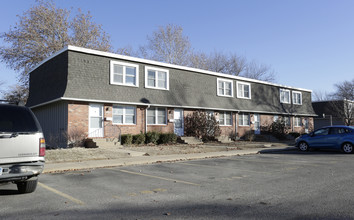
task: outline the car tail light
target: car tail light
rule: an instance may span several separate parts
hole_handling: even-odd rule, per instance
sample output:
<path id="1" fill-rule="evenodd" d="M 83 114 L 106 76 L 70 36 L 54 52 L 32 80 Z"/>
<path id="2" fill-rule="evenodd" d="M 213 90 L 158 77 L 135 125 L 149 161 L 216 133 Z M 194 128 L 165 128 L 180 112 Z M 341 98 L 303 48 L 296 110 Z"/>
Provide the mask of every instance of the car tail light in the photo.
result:
<path id="1" fill-rule="evenodd" d="M 45 149 L 46 147 L 45 140 L 44 138 L 40 138 L 39 141 L 39 156 L 45 156 Z"/>

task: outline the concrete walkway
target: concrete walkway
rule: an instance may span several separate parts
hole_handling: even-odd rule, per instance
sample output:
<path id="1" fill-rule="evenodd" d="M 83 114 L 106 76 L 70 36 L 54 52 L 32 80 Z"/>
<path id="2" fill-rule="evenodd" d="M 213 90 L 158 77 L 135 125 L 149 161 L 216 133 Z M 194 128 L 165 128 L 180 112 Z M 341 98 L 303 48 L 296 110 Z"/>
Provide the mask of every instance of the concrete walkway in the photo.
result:
<path id="1" fill-rule="evenodd" d="M 213 152 L 203 153 L 181 154 L 168 155 L 150 156 L 144 156 L 131 152 L 130 157 L 123 157 L 118 159 L 100 160 L 91 160 L 83 161 L 71 162 L 49 163 L 45 164 L 44 173 L 63 172 L 67 171 L 80 170 L 99 168 L 112 167 L 121 166 L 138 165 L 158 163 L 165 162 L 172 162 L 190 160 L 196 160 L 200 159 L 221 157 L 236 156 L 247 155 L 252 154 L 276 152 L 287 150 L 293 150 L 297 148 L 293 147 L 289 147 L 288 145 L 283 145 L 285 146 L 281 146 L 266 148 L 251 148 L 239 150 L 227 151 Z"/>

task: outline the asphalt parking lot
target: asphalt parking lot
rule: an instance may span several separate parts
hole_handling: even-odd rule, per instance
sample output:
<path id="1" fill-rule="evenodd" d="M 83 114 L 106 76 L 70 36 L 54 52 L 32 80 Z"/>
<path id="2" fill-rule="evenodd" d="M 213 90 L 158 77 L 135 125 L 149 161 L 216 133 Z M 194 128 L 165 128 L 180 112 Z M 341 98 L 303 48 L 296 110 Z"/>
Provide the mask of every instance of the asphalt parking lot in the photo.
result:
<path id="1" fill-rule="evenodd" d="M 354 219 L 354 212 L 352 208 L 354 204 L 352 183 L 354 179 L 354 164 L 353 155 L 346 155 L 338 152 L 320 151 L 308 152 L 288 151 L 282 152 L 179 162 L 137 166 L 118 167 L 54 174 L 43 174 L 40 178 L 40 183 L 35 193 L 22 195 L 18 194 L 15 185 L 0 186 L 0 219 L 95 219 L 99 218 L 108 219 L 251 219 Z"/>

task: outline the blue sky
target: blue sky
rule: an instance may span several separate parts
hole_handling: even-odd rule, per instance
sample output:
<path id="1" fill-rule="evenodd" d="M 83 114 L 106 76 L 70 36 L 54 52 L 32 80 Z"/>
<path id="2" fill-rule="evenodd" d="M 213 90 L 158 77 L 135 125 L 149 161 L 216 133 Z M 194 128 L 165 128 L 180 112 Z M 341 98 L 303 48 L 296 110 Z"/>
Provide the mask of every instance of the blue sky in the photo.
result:
<path id="1" fill-rule="evenodd" d="M 184 34 L 188 36 L 194 49 L 208 53 L 215 50 L 227 53 L 234 53 L 244 56 L 249 60 L 254 60 L 271 66 L 276 74 L 276 83 L 296 87 L 325 92 L 334 92 L 334 83 L 339 83 L 345 80 L 353 80 L 354 74 L 354 0 L 217 0 L 213 1 L 205 0 L 180 0 L 176 1 L 162 0 L 123 0 L 54 0 L 57 6 L 74 10 L 80 8 L 84 11 L 90 11 L 94 19 L 98 24 L 102 24 L 104 30 L 111 36 L 112 44 L 115 49 L 129 45 L 135 48 L 146 43 L 146 37 L 159 27 L 170 23 L 182 26 L 184 30 Z M 19 20 L 16 16 L 21 14 L 35 4 L 35 0 L 8 0 L 3 2 L 0 11 L 0 32 L 6 32 Z M 0 63 L 0 81 L 6 82 L 0 90 L 6 89 L 7 86 L 15 84 L 17 73 L 6 67 L 5 63 Z"/>

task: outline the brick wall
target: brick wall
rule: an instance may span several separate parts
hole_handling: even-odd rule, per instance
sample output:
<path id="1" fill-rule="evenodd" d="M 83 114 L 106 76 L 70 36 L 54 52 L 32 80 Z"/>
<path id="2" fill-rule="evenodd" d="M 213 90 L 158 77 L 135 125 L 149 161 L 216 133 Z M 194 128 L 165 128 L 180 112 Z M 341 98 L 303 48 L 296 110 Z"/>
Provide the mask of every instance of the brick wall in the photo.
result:
<path id="1" fill-rule="evenodd" d="M 146 106 L 136 106 L 136 125 L 112 125 L 112 116 L 113 104 L 104 104 L 103 114 L 104 120 L 104 127 L 105 137 L 113 137 L 117 132 L 117 127 L 121 129 L 121 134 L 134 134 L 145 133 L 145 112 Z M 73 130 L 82 130 L 88 136 L 89 116 L 89 103 L 81 102 L 70 102 L 68 105 L 68 131 Z M 220 126 L 221 135 L 233 137 L 235 133 L 237 129 L 237 136 L 240 137 L 244 136 L 248 132 L 254 132 L 254 123 L 251 123 L 249 126 L 239 126 L 238 115 L 237 113 L 232 113 L 232 126 Z M 163 133 L 174 132 L 174 123 L 169 121 L 174 118 L 174 108 L 167 108 L 167 125 L 147 125 L 147 131 L 154 131 Z M 274 117 L 273 115 L 266 115 L 260 114 L 261 126 L 261 133 L 268 130 L 266 129 L 273 123 Z M 305 126 L 297 127 L 290 126 L 289 132 L 293 131 L 294 132 L 305 133 Z M 305 118 L 309 120 L 309 132 L 313 130 L 313 118 L 307 117 Z M 196 110 L 184 109 L 184 118 L 189 114 L 191 114 Z M 250 114 L 250 121 L 254 122 L 254 118 L 254 114 Z M 215 118 L 219 117 L 218 112 L 215 112 Z M 304 123 L 305 117 L 301 118 L 303 125 Z M 293 117 L 291 117 L 291 124 L 293 124 Z"/>
<path id="2" fill-rule="evenodd" d="M 88 118 L 89 112 L 89 107 L 88 103 L 78 102 L 71 102 L 69 103 L 68 104 L 68 132 L 75 131 L 73 130 L 79 131 L 77 130 L 81 131 L 86 135 L 88 135 L 89 117 Z"/>

